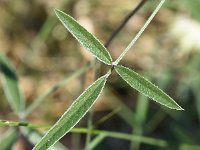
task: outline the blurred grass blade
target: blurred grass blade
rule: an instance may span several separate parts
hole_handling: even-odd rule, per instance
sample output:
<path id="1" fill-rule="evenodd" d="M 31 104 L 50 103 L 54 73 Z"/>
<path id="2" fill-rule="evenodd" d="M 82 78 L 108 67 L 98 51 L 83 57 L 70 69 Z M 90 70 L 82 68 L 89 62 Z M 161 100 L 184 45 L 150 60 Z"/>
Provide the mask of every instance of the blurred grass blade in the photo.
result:
<path id="1" fill-rule="evenodd" d="M 37 131 L 33 129 L 23 128 L 21 127 L 20 129 L 21 133 L 25 136 L 30 143 L 34 145 L 40 141 L 42 137 L 42 134 L 41 134 Z M 49 149 L 51 150 L 68 150 L 68 148 L 67 148 L 62 144 L 58 142 L 59 143 L 57 143 L 53 146 Z"/>
<path id="2" fill-rule="evenodd" d="M 106 133 L 102 133 L 100 134 L 91 141 L 88 145 L 88 149 L 86 150 L 92 150 L 96 147 L 99 145 L 97 144 L 99 144 L 107 137 Z"/>
<path id="3" fill-rule="evenodd" d="M 144 96 L 143 94 L 139 94 L 138 98 L 137 99 L 136 110 L 135 114 L 137 122 L 131 126 L 133 127 L 132 134 L 135 135 L 143 135 L 144 125 L 144 124 L 146 120 L 146 116 L 147 118 L 149 104 L 148 97 Z M 130 147 L 131 150 L 139 150 L 141 145 L 141 143 L 139 142 L 135 143 L 137 142 L 131 142 Z"/>
<path id="4" fill-rule="evenodd" d="M 179 150 L 200 150 L 200 145 L 190 145 L 186 144 L 182 144 L 179 146 Z"/>
<path id="5" fill-rule="evenodd" d="M 147 144 L 160 147 L 166 147 L 170 144 L 167 141 L 160 139 L 153 138 L 149 137 L 133 135 L 125 133 L 115 132 L 100 130 L 92 130 L 92 134 L 97 135 L 104 134 L 103 136 L 109 137 L 112 138 L 121 139 L 130 141 L 139 142 L 146 144 Z M 85 133 L 85 135 L 88 131 L 88 129 L 86 128 L 74 128 L 70 131 L 73 133 Z"/>
<path id="6" fill-rule="evenodd" d="M 47 149 L 51 146 L 66 134 L 71 129 L 75 126 L 82 117 L 86 114 L 93 104 L 100 94 L 104 86 L 108 76 L 110 73 L 109 71 L 109 73 L 103 76 L 97 80 L 79 96 L 72 104 L 69 108 L 54 125 L 46 134 L 42 139 L 34 148 L 34 150 L 42 150 Z"/>
<path id="7" fill-rule="evenodd" d="M 6 132 L 6 133 L 0 136 L 0 150 L 8 150 L 12 149 L 12 147 L 15 142 L 17 138 L 17 133 L 15 129 L 12 128 L 7 131 Z"/>
<path id="8" fill-rule="evenodd" d="M 120 108 L 120 111 L 118 113 L 119 117 L 129 125 L 131 126 L 136 123 L 137 120 L 136 119 L 135 113 L 122 101 L 120 100 L 118 96 L 115 95 L 113 89 L 112 89 L 107 86 L 106 87 L 104 90 L 105 91 L 105 95 L 109 95 L 109 100 L 106 101 L 106 105 L 110 108 L 114 110 L 114 109 L 119 108 Z"/>
<path id="9" fill-rule="evenodd" d="M 26 108 L 25 116 L 27 116 L 34 111 L 37 107 L 41 106 L 41 103 L 49 97 L 47 96 L 49 96 L 57 90 L 62 87 L 75 78 L 79 76 L 84 73 L 91 67 L 90 64 L 87 64 L 83 66 L 82 67 L 75 71 L 71 74 L 67 76 L 63 79 L 58 82 L 53 86 L 48 89 L 48 90 L 43 92 L 38 98 L 36 98 L 32 104 L 28 106 L 27 110 Z"/>
<path id="10" fill-rule="evenodd" d="M 155 101 L 159 103 L 172 109 L 181 110 L 183 110 L 173 99 L 166 94 L 164 92 L 149 81 L 137 73 L 132 70 L 129 69 L 122 66 L 115 66 L 115 69 L 116 71 L 130 86 L 146 96 Z"/>
<path id="11" fill-rule="evenodd" d="M 55 12 L 57 16 L 59 19 L 72 35 L 89 51 L 98 59 L 106 64 L 111 65 L 112 61 L 112 59 L 109 53 L 103 45 L 104 44 L 101 44 L 99 40 L 90 33 L 83 27 L 74 19 L 70 16 L 61 11 L 56 9 Z"/>
<path id="12" fill-rule="evenodd" d="M 101 118 L 97 121 L 95 123 L 93 126 L 93 128 L 95 128 L 99 125 L 108 120 L 118 113 L 119 113 L 119 112 L 121 109 L 121 107 L 116 107 L 118 108 L 113 109 L 113 111 L 112 111 L 106 115 Z"/>
<path id="13" fill-rule="evenodd" d="M 18 78 L 14 69 L 13 68 L 13 67 L 9 61 L 4 54 L 1 53 L 0 56 L 0 70 L 2 74 L 1 76 L 1 80 L 3 84 L 3 88 L 7 99 L 10 105 L 13 110 L 14 111 L 18 113 L 22 112 L 24 109 L 24 100 L 21 94 L 21 93 L 18 82 Z"/>

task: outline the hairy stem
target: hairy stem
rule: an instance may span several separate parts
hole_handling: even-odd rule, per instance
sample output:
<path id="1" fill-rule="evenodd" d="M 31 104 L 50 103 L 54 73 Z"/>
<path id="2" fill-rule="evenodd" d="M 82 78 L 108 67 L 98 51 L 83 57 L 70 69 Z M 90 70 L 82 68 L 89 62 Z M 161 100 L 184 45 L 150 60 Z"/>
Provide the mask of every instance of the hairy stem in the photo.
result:
<path id="1" fill-rule="evenodd" d="M 127 47 L 117 59 L 117 60 L 112 64 L 117 65 L 125 55 L 135 43 L 139 38 L 147 27 L 158 12 L 163 4 L 164 4 L 165 0 L 161 0 L 157 7 L 156 8 L 148 19 L 140 30 L 137 34 L 133 39 L 129 45 Z"/>

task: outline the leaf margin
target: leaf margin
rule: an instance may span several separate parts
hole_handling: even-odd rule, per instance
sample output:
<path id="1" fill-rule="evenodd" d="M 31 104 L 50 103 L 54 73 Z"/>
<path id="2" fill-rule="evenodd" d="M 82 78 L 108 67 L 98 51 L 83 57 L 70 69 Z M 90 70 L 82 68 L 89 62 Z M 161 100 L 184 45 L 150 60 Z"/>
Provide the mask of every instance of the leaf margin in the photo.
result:
<path id="1" fill-rule="evenodd" d="M 118 66 L 114 66 L 114 68 L 117 73 L 124 81 L 134 89 L 141 93 L 142 94 L 146 96 L 152 100 L 158 103 L 171 109 L 180 110 L 185 110 L 182 107 L 177 104 L 175 100 L 174 100 L 167 94 L 162 90 L 152 83 L 147 79 L 136 72 L 128 68 L 121 65 L 116 65 Z M 170 100 L 169 103 L 170 104 L 162 102 L 162 100 L 160 101 L 155 98 L 157 96 L 152 96 L 146 92 L 145 92 L 140 89 L 137 88 L 139 87 L 134 87 L 134 85 L 131 85 L 128 81 L 128 80 L 124 78 L 120 72 L 120 69 L 126 69 L 124 70 L 128 71 L 136 76 L 140 80 L 142 80 L 142 82 L 146 82 L 151 89 L 152 87 L 154 91 L 155 90 L 161 94 L 161 96 L 159 94 L 159 97 L 161 97 L 163 96 L 169 100 Z M 170 106 L 173 105 L 175 106 Z M 141 84 L 140 82 L 139 84 Z"/>
<path id="2" fill-rule="evenodd" d="M 112 58 L 110 54 L 105 47 L 100 41 L 100 40 L 91 33 L 88 31 L 81 25 L 71 16 L 58 9 L 54 9 L 54 11 L 59 20 L 61 21 L 64 26 L 73 36 L 78 42 L 82 45 L 91 53 L 100 61 L 108 65 L 112 65 Z M 105 58 L 103 58 L 103 59 L 93 52 L 93 50 L 86 45 L 88 44 L 86 44 L 79 39 L 71 29 L 69 29 L 69 27 L 64 21 L 61 17 L 61 15 L 64 15 L 69 20 L 73 21 L 73 23 L 75 23 L 78 27 L 79 25 L 79 30 L 80 30 L 87 33 L 87 36 L 85 37 L 89 37 L 92 38 L 93 42 L 95 42 L 95 44 L 91 42 L 89 45 L 92 43 L 94 45 L 96 44 L 97 49 L 101 50 L 99 52 L 103 53 Z M 102 50 L 104 51 L 101 51 Z"/>
<path id="3" fill-rule="evenodd" d="M 46 149 L 50 148 L 52 146 L 58 141 L 72 129 L 85 115 L 93 105 L 100 95 L 104 87 L 108 77 L 109 76 L 111 72 L 109 71 L 107 74 L 99 78 L 94 82 L 80 95 L 78 97 L 63 114 L 60 118 L 47 132 L 38 143 L 34 146 L 33 150 L 43 150 L 43 146 L 41 146 L 44 145 L 46 145 Z M 48 135 L 53 133 L 51 133 L 54 129 L 58 128 L 60 121 L 62 124 L 62 122 L 66 117 L 68 112 L 72 109 L 75 109 L 73 108 L 75 104 L 76 104 L 79 99 L 80 102 L 80 98 L 90 89 L 96 84 L 101 81 L 102 82 L 102 86 L 98 93 L 96 98 L 94 99 L 92 103 L 83 114 L 77 121 L 75 121 L 74 125 L 73 125 L 64 132 L 66 133 L 61 133 L 63 134 L 56 139 L 54 139 L 53 144 L 52 142 L 49 146 L 48 143 L 49 141 L 50 143 L 50 140 L 46 137 L 50 136 Z M 47 144 L 43 144 L 40 146 L 40 145 L 43 141 L 47 141 L 44 143 L 47 143 Z M 63 124 L 65 124 L 64 122 Z"/>

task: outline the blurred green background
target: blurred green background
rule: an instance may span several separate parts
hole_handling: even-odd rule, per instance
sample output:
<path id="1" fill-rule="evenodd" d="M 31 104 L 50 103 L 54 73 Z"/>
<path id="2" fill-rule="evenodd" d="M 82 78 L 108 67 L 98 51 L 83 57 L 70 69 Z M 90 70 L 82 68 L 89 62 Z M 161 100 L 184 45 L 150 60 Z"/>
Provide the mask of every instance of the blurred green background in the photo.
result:
<path id="1" fill-rule="evenodd" d="M 114 73 L 108 81 L 108 83 L 102 95 L 94 107 L 93 123 L 96 124 L 96 129 L 121 132 L 126 133 L 145 136 L 168 141 L 172 146 L 164 148 L 117 139 L 111 138 L 105 138 L 95 146 L 94 150 L 126 150 L 130 149 L 137 150 L 157 150 L 161 149 L 172 150 L 200 150 L 200 146 L 189 147 L 192 145 L 200 145 L 200 44 L 200 0 L 167 0 L 164 6 L 158 13 L 153 21 L 141 37 L 135 46 L 125 57 L 121 63 L 135 70 L 156 84 L 173 98 L 186 110 L 184 111 L 176 111 L 165 108 L 158 104 L 140 95 L 126 84 Z M 55 16 L 54 12 L 54 8 L 58 8 L 71 15 L 93 34 L 99 38 L 102 43 L 106 42 L 111 34 L 118 26 L 129 12 L 138 4 L 139 0 L 38 0 L 0 0 L 0 52 L 5 53 L 15 67 L 20 80 L 20 85 L 25 96 L 27 106 L 31 104 L 36 98 L 66 76 L 77 70 L 89 61 L 93 60 L 92 56 L 84 51 L 77 41 L 71 36 Z M 72 102 L 85 88 L 85 75 L 81 75 L 55 92 L 32 113 L 28 117 L 28 121 L 37 124 L 53 124 Z M 155 7 L 159 0 L 149 0 L 135 16 L 131 18 L 127 24 L 120 33 L 114 40 L 108 48 L 114 59 L 116 59 L 129 43 L 148 17 Z M 1 84 L 0 85 L 0 120 L 17 120 L 16 114 L 13 113 L 5 97 Z M 69 134 L 63 138 L 62 143 L 72 149 L 83 149 L 85 141 L 85 135 Z M 77 127 L 87 127 L 87 116 L 81 120 Z M 103 75 L 107 70 L 106 66 L 102 66 L 98 71 L 98 76 Z M 29 145 L 24 149 L 31 149 L 32 146 L 26 138 L 22 137 L 24 142 L 22 145 Z M 111 111 L 113 115 L 101 123 L 98 123 L 101 118 L 107 116 Z M 4 134 L 9 127 L 0 127 L 0 137 Z"/>

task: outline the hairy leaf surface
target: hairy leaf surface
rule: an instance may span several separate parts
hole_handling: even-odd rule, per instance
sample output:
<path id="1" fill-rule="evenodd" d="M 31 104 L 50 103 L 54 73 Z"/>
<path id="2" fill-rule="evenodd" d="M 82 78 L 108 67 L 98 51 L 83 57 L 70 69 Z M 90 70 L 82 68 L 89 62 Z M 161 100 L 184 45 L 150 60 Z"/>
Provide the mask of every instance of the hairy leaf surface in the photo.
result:
<path id="1" fill-rule="evenodd" d="M 82 117 L 86 114 L 100 94 L 104 86 L 107 79 L 108 73 L 97 80 L 79 96 L 72 104 L 69 108 L 54 125 L 45 135 L 42 139 L 34 148 L 34 150 L 42 150 L 47 149 L 51 146 L 57 141 L 65 135 L 69 130 L 75 126 Z"/>
<path id="2" fill-rule="evenodd" d="M 160 89 L 149 81 L 134 71 L 122 66 L 115 66 L 115 69 L 116 71 L 130 86 L 146 96 L 155 101 L 159 103 L 172 109 L 181 110 L 183 110 L 175 101 Z"/>
<path id="3" fill-rule="evenodd" d="M 109 53 L 105 47 L 101 44 L 99 40 L 89 32 L 82 26 L 73 18 L 70 16 L 59 10 L 55 10 L 55 12 L 59 19 L 68 30 L 83 46 L 89 51 L 98 59 L 106 64 L 111 65 L 112 61 L 112 59 Z"/>

